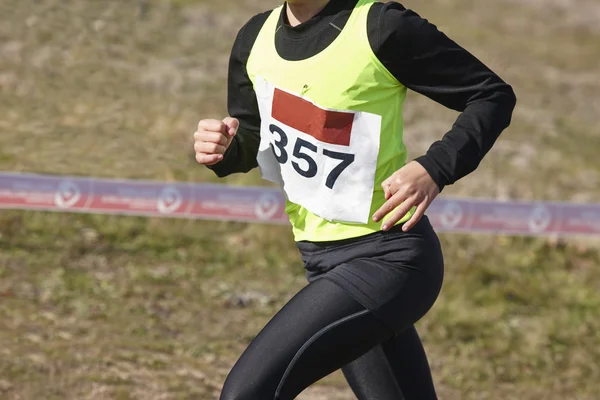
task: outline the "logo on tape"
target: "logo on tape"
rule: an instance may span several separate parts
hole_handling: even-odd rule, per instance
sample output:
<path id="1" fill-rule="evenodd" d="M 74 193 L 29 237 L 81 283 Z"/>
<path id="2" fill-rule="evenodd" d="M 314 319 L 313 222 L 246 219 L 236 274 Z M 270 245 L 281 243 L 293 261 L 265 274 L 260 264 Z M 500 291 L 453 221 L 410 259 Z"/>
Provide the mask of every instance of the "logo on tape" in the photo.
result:
<path id="1" fill-rule="evenodd" d="M 56 193 L 55 192 L 54 201 L 56 206 L 62 209 L 67 209 L 73 207 L 81 198 L 81 191 L 79 187 L 72 181 L 63 181 L 59 183 Z"/>
<path id="2" fill-rule="evenodd" d="M 174 212 L 178 210 L 181 206 L 183 202 L 183 195 L 176 187 L 168 186 L 163 188 L 159 194 L 157 205 L 158 211 L 162 214 L 169 214 Z"/>
<path id="3" fill-rule="evenodd" d="M 442 210 L 441 219 L 442 226 L 446 229 L 452 229 L 456 227 L 462 221 L 464 216 L 464 212 L 463 208 L 459 202 L 448 201 Z"/>
<path id="4" fill-rule="evenodd" d="M 255 213 L 258 218 L 262 220 L 269 220 L 278 212 L 279 208 L 279 198 L 274 194 L 269 193 L 261 195 L 257 201 L 255 208 Z"/>
<path id="5" fill-rule="evenodd" d="M 546 206 L 538 205 L 533 208 L 528 224 L 530 231 L 534 233 L 540 233 L 546 231 L 549 227 L 552 222 L 553 217 L 551 212 Z"/>

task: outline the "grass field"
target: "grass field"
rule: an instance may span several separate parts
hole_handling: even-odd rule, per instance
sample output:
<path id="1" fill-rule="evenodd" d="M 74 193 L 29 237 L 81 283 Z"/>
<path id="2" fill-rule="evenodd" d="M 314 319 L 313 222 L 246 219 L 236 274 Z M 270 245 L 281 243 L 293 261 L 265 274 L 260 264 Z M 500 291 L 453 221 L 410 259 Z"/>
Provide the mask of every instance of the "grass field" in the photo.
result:
<path id="1" fill-rule="evenodd" d="M 234 223 L 38 213 L 0 211 L 0 400 L 66 399 L 215 399 L 227 372 L 246 345 L 275 311 L 305 284 L 301 263 L 288 228 Z M 278 3 L 274 0 L 244 0 L 228 5 L 216 0 L 0 0 L 0 170 L 215 183 L 217 178 L 193 162 L 190 137 L 199 118 L 225 116 L 225 83 L 228 52 L 238 28 L 251 16 Z M 561 240 L 442 234 L 447 270 L 443 293 L 432 311 L 419 323 L 441 399 L 600 400 L 600 239 Z M 409 0 L 404 3 L 425 16 L 513 84 L 519 99 L 514 121 L 476 173 L 444 191 L 445 195 L 497 198 L 600 202 L 600 78 L 600 4 L 595 0 L 546 1 L 536 0 L 433 0 L 426 2 Z M 406 136 L 411 156 L 417 156 L 448 129 L 456 114 L 411 93 L 406 110 Z M 302 399 L 352 399 L 340 374 L 334 374 L 306 392 Z M 256 172 L 227 178 L 222 183 L 262 184 Z"/>

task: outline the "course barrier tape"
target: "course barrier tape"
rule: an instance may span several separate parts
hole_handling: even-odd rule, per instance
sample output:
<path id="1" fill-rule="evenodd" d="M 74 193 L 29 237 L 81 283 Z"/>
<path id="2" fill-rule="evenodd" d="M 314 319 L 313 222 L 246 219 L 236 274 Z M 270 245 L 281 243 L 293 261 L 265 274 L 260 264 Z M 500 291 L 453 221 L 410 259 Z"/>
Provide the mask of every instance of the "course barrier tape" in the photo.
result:
<path id="1" fill-rule="evenodd" d="M 280 191 L 274 188 L 233 186 L 210 184 L 100 179 L 94 178 L 8 173 L 0 173 L 0 208 L 8 209 L 71 212 L 119 215 L 258 222 L 289 224 L 285 211 L 285 200 Z M 504 202 L 440 197 L 433 202 L 426 213 L 436 229 L 441 232 L 492 233 L 539 236 L 546 235 L 600 235 L 600 205 L 588 204 L 537 202 Z"/>

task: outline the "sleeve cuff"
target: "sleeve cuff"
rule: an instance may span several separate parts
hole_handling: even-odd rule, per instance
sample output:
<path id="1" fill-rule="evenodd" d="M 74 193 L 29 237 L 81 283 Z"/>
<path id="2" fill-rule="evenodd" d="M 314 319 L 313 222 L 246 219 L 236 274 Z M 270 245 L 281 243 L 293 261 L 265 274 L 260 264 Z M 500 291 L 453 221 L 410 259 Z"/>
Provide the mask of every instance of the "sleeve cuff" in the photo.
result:
<path id="1" fill-rule="evenodd" d="M 440 170 L 435 164 L 426 154 L 415 159 L 414 161 L 418 162 L 427 172 L 438 186 L 440 193 L 442 192 L 444 188 L 447 184 L 447 180 L 446 179 Z"/>

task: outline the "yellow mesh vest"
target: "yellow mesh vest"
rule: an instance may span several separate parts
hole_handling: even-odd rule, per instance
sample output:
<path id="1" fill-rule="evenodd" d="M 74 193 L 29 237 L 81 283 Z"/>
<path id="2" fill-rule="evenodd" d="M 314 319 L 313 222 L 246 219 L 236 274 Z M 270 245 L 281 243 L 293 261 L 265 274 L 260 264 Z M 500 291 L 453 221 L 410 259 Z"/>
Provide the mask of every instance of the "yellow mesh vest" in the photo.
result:
<path id="1" fill-rule="evenodd" d="M 278 55 L 275 46 L 275 33 L 283 6 L 273 11 L 262 28 L 251 51 L 247 66 L 248 75 L 255 86 L 259 77 L 290 93 L 305 97 L 321 107 L 336 110 L 363 111 L 381 116 L 380 142 L 371 207 L 370 216 L 386 201 L 380 183 L 405 164 L 407 151 L 403 141 L 403 124 L 402 109 L 407 91 L 379 61 L 370 47 L 367 31 L 367 17 L 374 0 L 359 0 L 344 28 L 332 44 L 317 55 L 302 61 L 286 61 Z M 380 230 L 383 221 L 375 224 L 370 217 L 367 223 L 352 223 L 328 221 L 316 215 L 305 208 L 288 200 L 286 207 L 296 241 L 331 241 L 361 236 Z M 408 221 L 414 209 L 399 222 Z"/>

